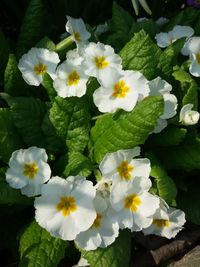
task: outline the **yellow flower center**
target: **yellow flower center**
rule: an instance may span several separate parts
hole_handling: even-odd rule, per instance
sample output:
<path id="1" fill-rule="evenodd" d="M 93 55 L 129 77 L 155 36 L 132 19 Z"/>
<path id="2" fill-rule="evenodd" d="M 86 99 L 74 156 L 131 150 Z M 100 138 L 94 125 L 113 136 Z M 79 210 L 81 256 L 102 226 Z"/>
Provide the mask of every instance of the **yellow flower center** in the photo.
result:
<path id="1" fill-rule="evenodd" d="M 122 98 L 126 97 L 126 95 L 129 91 L 130 89 L 126 84 L 124 80 L 122 80 L 120 81 L 114 85 L 113 89 L 113 93 L 112 96 L 118 98 Z"/>
<path id="2" fill-rule="evenodd" d="M 40 76 L 45 72 L 46 72 L 47 68 L 47 66 L 42 64 L 42 63 L 37 64 L 39 65 L 34 66 L 34 70 L 37 75 Z"/>
<path id="3" fill-rule="evenodd" d="M 134 194 L 127 196 L 124 201 L 124 206 L 125 208 L 130 210 L 132 212 L 136 212 L 138 208 L 139 204 L 140 206 L 141 204 L 142 203 L 140 199 L 137 195 L 138 194 Z"/>
<path id="4" fill-rule="evenodd" d="M 77 209 L 77 208 L 74 197 L 70 196 L 69 197 L 63 196 L 60 198 L 60 202 L 57 204 L 56 208 L 57 210 L 62 212 L 63 216 L 67 216 L 72 212 L 76 211 Z"/>
<path id="5" fill-rule="evenodd" d="M 106 68 L 109 64 L 109 63 L 104 56 L 99 56 L 101 57 L 95 57 L 94 59 L 95 65 L 98 67 L 96 68 L 102 69 Z"/>
<path id="6" fill-rule="evenodd" d="M 76 72 L 78 71 L 74 71 L 70 73 L 67 78 L 67 83 L 69 86 L 78 85 L 78 84 L 80 80 L 80 75 Z"/>
<path id="7" fill-rule="evenodd" d="M 103 216 L 99 213 L 98 212 L 96 218 L 91 227 L 98 228 L 101 226 L 101 223 Z"/>
<path id="8" fill-rule="evenodd" d="M 197 53 L 196 56 L 197 63 L 200 64 L 200 53 Z"/>
<path id="9" fill-rule="evenodd" d="M 38 170 L 38 168 L 37 164 L 33 162 L 34 163 L 24 164 L 24 169 L 23 174 L 29 178 L 30 179 L 34 179 L 36 174 L 37 174 Z"/>
<path id="10" fill-rule="evenodd" d="M 130 180 L 131 176 L 131 172 L 134 168 L 133 166 L 129 165 L 129 162 L 127 160 L 122 162 L 118 165 L 117 170 L 121 178 L 126 180 Z"/>
<path id="11" fill-rule="evenodd" d="M 170 221 L 169 220 L 159 219 L 155 219 L 154 221 L 153 219 L 153 224 L 155 224 L 158 228 L 169 227 L 170 225 Z"/>
<path id="12" fill-rule="evenodd" d="M 79 32 L 75 32 L 74 35 L 75 40 L 78 42 L 82 41 L 81 40 L 81 37 Z"/>

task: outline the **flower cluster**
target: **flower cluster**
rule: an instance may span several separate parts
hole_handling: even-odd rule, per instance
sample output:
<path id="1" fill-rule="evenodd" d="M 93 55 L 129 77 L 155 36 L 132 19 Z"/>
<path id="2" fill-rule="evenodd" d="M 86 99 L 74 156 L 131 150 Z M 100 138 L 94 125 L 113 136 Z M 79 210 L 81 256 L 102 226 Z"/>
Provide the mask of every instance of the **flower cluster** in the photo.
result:
<path id="1" fill-rule="evenodd" d="M 57 66 L 59 59 L 57 54 L 46 49 L 33 48 L 19 60 L 19 67 L 22 72 L 23 76 L 28 83 L 32 85 L 39 85 L 42 81 L 42 76 L 44 72 L 50 73 L 53 80 L 53 85 L 58 95 L 63 98 L 75 96 L 80 97 L 86 94 L 87 86 L 90 82 L 90 77 L 95 77 L 101 86 L 95 90 L 93 96 L 94 104 L 98 107 L 99 111 L 104 113 L 107 112 L 113 113 L 120 109 L 131 112 L 138 102 L 150 95 L 163 95 L 165 104 L 163 115 L 159 118 L 157 126 L 153 132 L 157 133 L 163 130 L 167 125 L 167 120 L 176 114 L 177 102 L 176 96 L 170 93 L 172 89 L 171 85 L 166 82 L 159 77 L 152 81 L 148 81 L 143 74 L 137 71 L 122 69 L 122 61 L 119 55 L 116 54 L 111 46 L 100 43 L 89 42 L 90 33 L 87 31 L 82 19 L 74 19 L 67 16 L 68 21 L 66 25 L 66 30 L 72 35 L 70 36 L 75 42 L 78 48 L 68 51 L 66 56 L 66 60 Z"/>
<path id="2" fill-rule="evenodd" d="M 27 149 L 21 149 L 14 152 L 9 162 L 9 168 L 6 173 L 6 181 L 14 188 L 21 188 L 21 193 L 30 196 L 36 196 L 34 204 L 35 208 L 35 218 L 38 224 L 50 232 L 52 236 L 60 238 L 64 240 L 74 240 L 78 246 L 86 250 L 93 250 L 99 247 L 106 247 L 114 242 L 119 233 L 119 229 L 129 228 L 132 231 L 142 231 L 146 234 L 155 234 L 171 238 L 175 236 L 182 228 L 185 221 L 184 213 L 180 210 L 168 207 L 164 200 L 148 192 L 152 185 L 149 177 L 151 169 L 149 159 L 145 158 L 137 158 L 140 154 L 140 148 L 136 147 L 128 150 L 120 150 L 116 152 L 107 154 L 102 161 L 99 166 L 102 176 L 101 180 L 94 186 L 92 182 L 81 176 L 70 176 L 65 179 L 57 176 L 50 178 L 51 173 L 49 165 L 46 163 L 47 156 L 43 148 L 31 147 Z"/>
<path id="3" fill-rule="evenodd" d="M 86 250 L 93 250 L 99 247 L 105 248 L 116 240 L 120 229 L 128 228 L 132 231 L 141 231 L 145 234 L 154 234 L 170 238 L 174 237 L 183 227 L 185 220 L 184 212 L 168 206 L 164 200 L 150 192 L 152 185 L 150 177 L 151 164 L 149 159 L 140 157 L 140 148 L 136 147 L 128 150 L 119 150 L 112 153 L 106 154 L 99 166 L 101 176 L 100 180 L 92 182 L 81 176 L 70 176 L 66 178 L 51 175 L 51 169 L 47 162 L 48 158 L 44 149 L 35 147 L 14 151 L 9 162 L 9 167 L 6 173 L 6 179 L 10 186 L 21 190 L 22 194 L 31 197 L 35 197 L 35 217 L 38 224 L 50 232 L 52 236 L 67 240 L 74 240 L 77 245 Z M 100 112 L 104 113 L 108 112 L 113 113 L 120 109 L 130 112 L 140 101 L 149 96 L 162 96 L 164 101 L 164 109 L 153 132 L 159 134 L 167 125 L 167 120 L 175 116 L 177 111 L 177 97 L 171 93 L 172 87 L 169 83 L 159 77 L 149 81 L 142 73 L 132 70 L 123 70 L 121 58 L 111 46 L 98 42 L 89 42 L 90 35 L 82 19 L 74 19 L 67 16 L 66 30 L 70 34 L 69 39 L 76 43 L 77 48 L 67 52 L 65 60 L 61 63 L 57 53 L 43 48 L 33 48 L 20 59 L 18 66 L 26 82 L 31 85 L 38 86 L 43 82 L 43 74 L 48 73 L 53 81 L 53 86 L 58 95 L 63 98 L 72 97 L 81 97 L 87 93 L 87 87 L 91 80 L 91 77 L 96 79 L 99 85 L 93 94 L 93 101 Z M 163 49 L 178 39 L 184 37 L 190 38 L 183 47 L 182 53 L 189 56 L 192 63 L 189 71 L 196 76 L 200 76 L 200 42 L 198 37 L 191 37 L 195 33 L 191 27 L 178 25 L 171 31 L 167 33 L 161 33 L 156 35 L 157 44 Z M 199 113 L 191 110 L 194 105 L 188 104 L 182 107 L 180 114 L 180 124 L 186 125 L 193 125 L 199 121 Z M 138 1 L 142 4 L 146 1 Z"/>

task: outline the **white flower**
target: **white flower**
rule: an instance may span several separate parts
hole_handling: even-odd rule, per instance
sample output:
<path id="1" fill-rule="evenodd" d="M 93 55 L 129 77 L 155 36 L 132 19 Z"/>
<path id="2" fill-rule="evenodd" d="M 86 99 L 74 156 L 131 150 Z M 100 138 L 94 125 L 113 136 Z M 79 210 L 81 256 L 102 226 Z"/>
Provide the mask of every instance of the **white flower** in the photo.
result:
<path id="1" fill-rule="evenodd" d="M 68 60 L 59 65 L 56 72 L 57 76 L 53 83 L 54 87 L 58 94 L 60 96 L 64 98 L 66 97 L 70 97 L 74 96 L 81 97 L 86 93 L 86 85 L 88 78 L 89 77 L 85 74 L 84 69 L 82 66 L 77 64 L 76 60 L 74 64 L 72 60 Z"/>
<path id="2" fill-rule="evenodd" d="M 113 113 L 119 108 L 120 108 L 126 111 L 131 111 L 135 106 L 140 97 L 142 98 L 148 94 L 149 89 L 147 85 L 146 78 L 140 73 L 136 71 L 124 71 L 119 74 L 116 70 L 111 76 L 107 77 L 107 81 L 104 81 L 104 86 L 99 87 L 94 93 L 93 96 L 94 103 L 98 108 L 100 112 L 108 112 Z"/>
<path id="3" fill-rule="evenodd" d="M 92 76 L 97 78 L 99 82 L 104 84 L 107 80 L 109 81 L 112 76 L 115 75 L 115 71 L 117 70 L 121 71 L 122 68 L 121 63 L 122 62 L 120 57 L 116 54 L 115 54 L 114 50 L 111 46 L 102 44 L 98 42 L 97 44 L 92 42 L 91 42 L 84 48 L 82 53 L 83 53 L 85 60 L 86 71 L 85 71 L 87 75 Z"/>
<path id="4" fill-rule="evenodd" d="M 43 185 L 42 190 L 42 195 L 36 199 L 34 204 L 36 211 L 35 216 L 36 220 L 40 226 L 44 228 L 51 233 L 52 236 L 58 237 L 64 240 L 74 240 L 79 233 L 88 229 L 93 223 L 96 217 L 96 212 L 94 208 L 93 202 L 96 192 L 91 181 L 87 181 L 86 179 L 78 177 L 78 181 L 76 183 L 76 179 L 63 179 L 59 177 L 53 177 L 47 184 Z"/>
<path id="5" fill-rule="evenodd" d="M 67 61 L 72 63 L 74 65 L 81 65 L 83 62 L 84 58 L 80 55 L 78 50 L 76 49 L 72 49 L 74 50 L 69 50 L 66 55 L 66 57 Z"/>
<path id="6" fill-rule="evenodd" d="M 190 37 L 194 34 L 194 30 L 190 27 L 188 26 L 184 26 L 176 25 L 172 30 L 167 33 L 163 32 L 156 34 L 155 38 L 159 47 L 164 48 L 168 46 L 177 40 L 183 37 Z"/>
<path id="7" fill-rule="evenodd" d="M 162 130 L 167 126 L 167 122 L 166 120 L 173 117 L 176 113 L 177 107 L 177 100 L 176 96 L 170 93 L 171 89 L 172 91 L 172 86 L 164 80 L 163 80 L 159 77 L 158 77 L 153 80 L 149 82 L 149 85 L 150 91 L 149 95 L 154 96 L 158 95 L 162 95 L 164 100 L 164 111 L 163 113 L 158 120 L 157 124 L 153 132 L 155 133 L 159 133 Z"/>
<path id="8" fill-rule="evenodd" d="M 142 18 L 138 18 L 136 21 L 138 22 L 149 21 L 149 19 L 145 17 L 140 17 Z"/>
<path id="9" fill-rule="evenodd" d="M 143 230 L 144 234 L 146 235 L 153 234 L 165 237 L 169 239 L 175 237 L 179 231 L 181 231 L 185 222 L 185 216 L 184 212 L 178 209 L 168 207 L 164 200 L 160 199 L 160 206 L 153 216 L 153 221 L 151 225 L 147 228 Z"/>
<path id="10" fill-rule="evenodd" d="M 91 34 L 87 31 L 84 23 L 82 19 L 81 18 L 77 19 L 73 18 L 69 16 L 67 16 L 66 31 L 71 34 L 73 39 L 76 43 L 76 45 L 81 47 L 88 42 L 89 37 L 90 39 Z"/>
<path id="11" fill-rule="evenodd" d="M 150 226 L 153 220 L 152 217 L 155 212 L 159 206 L 159 202 L 158 198 L 154 196 L 147 192 L 151 186 L 150 179 L 145 179 L 141 177 L 135 177 L 133 180 L 127 183 L 118 183 L 112 188 L 110 198 L 111 204 L 113 209 L 117 211 L 116 215 L 121 229 L 128 228 L 132 231 L 139 231 Z"/>
<path id="12" fill-rule="evenodd" d="M 189 55 L 191 62 L 191 66 L 190 64 L 189 70 L 192 75 L 196 77 L 200 77 L 200 37 L 192 37 L 194 38 L 190 38 L 185 44 L 181 52 L 182 52 L 183 55 Z"/>
<path id="13" fill-rule="evenodd" d="M 155 21 L 157 25 L 158 24 L 159 26 L 163 26 L 165 24 L 170 20 L 164 17 L 160 17 Z"/>
<path id="14" fill-rule="evenodd" d="M 11 157 L 9 161 L 9 167 L 6 173 L 6 180 L 10 186 L 17 189 L 21 189 L 22 194 L 31 197 L 40 194 L 42 185 L 50 179 L 51 171 L 49 165 L 45 162 L 47 162 L 47 155 L 44 149 L 39 148 L 35 147 L 29 147 L 31 148 L 17 150 L 13 152 Z"/>
<path id="15" fill-rule="evenodd" d="M 140 155 L 140 148 L 138 147 L 133 148 L 135 149 L 123 150 L 119 150 L 116 152 L 106 154 L 101 163 L 100 164 L 99 168 L 102 174 L 103 178 L 102 180 L 112 180 L 113 185 L 114 184 L 122 182 L 128 182 L 135 179 L 135 177 L 143 177 L 146 181 L 150 174 L 150 163 L 149 159 L 145 158 L 133 159 L 135 157 Z"/>
<path id="16" fill-rule="evenodd" d="M 55 77 L 55 73 L 57 65 L 60 61 L 60 60 L 57 53 L 55 52 L 49 51 L 48 49 L 40 48 L 31 48 L 28 52 L 28 53 L 23 55 L 19 61 L 18 66 L 18 67 L 22 73 L 22 76 L 25 81 L 30 85 L 38 86 L 41 84 L 42 80 L 42 76 L 45 72 L 49 74 L 53 80 Z"/>
<path id="17" fill-rule="evenodd" d="M 195 111 L 192 110 L 193 106 L 193 104 L 188 104 L 184 105 L 181 109 L 180 114 L 180 122 L 185 125 L 187 126 L 188 125 L 193 125 L 197 123 L 198 123 L 200 116 L 199 112 Z"/>
<path id="18" fill-rule="evenodd" d="M 85 250 L 94 250 L 98 247 L 102 247 L 102 248 L 106 247 L 115 241 L 115 240 L 119 233 L 119 226 L 111 209 L 109 202 L 105 199 L 97 192 L 96 198 L 94 199 L 94 203 L 97 214 L 94 222 L 90 228 L 86 231 L 81 233 L 76 237 L 75 241 L 79 247 L 80 247 Z"/>

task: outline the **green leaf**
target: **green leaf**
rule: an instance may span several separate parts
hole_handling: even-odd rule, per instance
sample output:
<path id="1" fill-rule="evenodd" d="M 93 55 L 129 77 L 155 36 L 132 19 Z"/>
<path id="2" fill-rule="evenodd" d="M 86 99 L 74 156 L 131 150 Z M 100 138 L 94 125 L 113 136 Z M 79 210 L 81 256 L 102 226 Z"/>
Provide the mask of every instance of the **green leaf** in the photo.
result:
<path id="1" fill-rule="evenodd" d="M 26 96 L 30 94 L 29 91 L 29 87 L 23 79 L 20 70 L 19 70 L 17 65 L 17 61 L 14 54 L 10 54 L 9 57 L 5 72 L 4 78 L 4 82 L 5 86 L 4 85 L 5 92 L 12 96 Z"/>
<path id="2" fill-rule="evenodd" d="M 122 110 L 118 117 L 116 113 L 114 116 L 110 115 L 104 117 L 97 120 L 95 126 L 92 128 L 91 135 L 93 143 L 94 157 L 97 163 L 100 163 L 105 154 L 109 152 L 113 152 L 121 149 L 125 149 L 132 148 L 140 144 L 143 144 L 147 138 L 150 132 L 152 132 L 159 117 L 163 111 L 163 100 L 161 96 L 154 97 L 148 97 L 141 102 L 130 112 L 123 112 Z"/>
<path id="3" fill-rule="evenodd" d="M 128 42 L 120 52 L 120 55 L 122 59 L 122 62 L 124 69 L 135 70 L 137 70 L 141 72 L 145 75 L 147 79 L 152 79 L 158 76 L 160 72 L 156 69 L 162 52 L 161 51 L 159 47 L 152 41 L 148 34 L 146 34 L 144 30 L 139 31 L 141 32 L 135 34 L 133 38 Z"/>
<path id="4" fill-rule="evenodd" d="M 200 141 L 197 137 L 194 141 L 193 139 L 189 137 L 190 138 L 186 138 L 182 144 L 178 146 L 174 146 L 167 148 L 162 148 L 162 151 L 156 151 L 156 153 L 167 169 L 172 170 L 170 169 L 177 170 L 182 170 L 186 171 L 199 170 L 200 168 Z"/>
<path id="5" fill-rule="evenodd" d="M 7 40 L 6 40 L 4 35 L 2 31 L 0 30 L 0 59 L 1 64 L 0 73 L 0 85 L 4 83 L 3 82 L 4 73 L 8 59 L 9 53 L 9 48 Z"/>
<path id="6" fill-rule="evenodd" d="M 189 74 L 180 68 L 176 66 L 175 70 L 172 75 L 173 75 L 176 80 L 180 82 L 180 84 L 183 96 L 182 101 L 182 105 L 190 104 L 190 103 L 194 105 L 192 109 L 197 110 L 198 106 L 198 86 L 196 83 Z"/>
<path id="7" fill-rule="evenodd" d="M 51 40 L 46 36 L 40 40 L 36 45 L 35 47 L 41 48 L 45 48 L 51 51 L 55 51 L 56 47 L 56 46 L 52 40 Z"/>
<path id="8" fill-rule="evenodd" d="M 173 72 L 173 66 L 175 66 L 178 62 L 178 58 L 177 58 L 185 42 L 185 38 L 181 38 L 166 48 L 162 54 L 160 55 L 158 67 L 162 71 L 163 75 L 162 75 L 165 79 L 170 81 L 171 79 L 171 75 Z"/>
<path id="9" fill-rule="evenodd" d="M 129 265 L 130 258 L 131 252 L 131 232 L 126 230 L 121 232 L 119 236 L 115 241 L 114 243 L 109 246 L 105 248 L 99 248 L 94 251 L 85 251 L 81 250 L 82 257 L 88 260 L 89 263 L 91 267 L 119 267 L 123 266 L 124 267 L 128 267 Z"/>
<path id="10" fill-rule="evenodd" d="M 45 136 L 46 142 L 46 148 L 53 153 L 60 153 L 62 150 L 62 153 L 66 153 L 66 146 L 64 141 L 57 135 L 55 127 L 52 124 L 49 118 L 49 111 L 48 111 L 45 116 L 41 126 L 43 132 Z"/>
<path id="11" fill-rule="evenodd" d="M 175 184 L 173 180 L 167 174 L 164 168 L 157 159 L 153 153 L 147 153 L 146 156 L 150 159 L 151 163 L 151 177 L 155 178 L 157 185 L 158 192 L 160 197 L 164 199 L 168 204 L 171 204 L 176 197 L 177 193 L 177 189 Z"/>
<path id="12" fill-rule="evenodd" d="M 179 128 L 176 126 L 170 125 L 161 132 L 162 133 L 157 134 L 153 134 L 149 137 L 148 141 L 148 145 L 152 147 L 159 146 L 172 146 L 177 145 L 182 142 L 186 135 L 187 131 L 187 129 L 183 128 Z"/>
<path id="13" fill-rule="evenodd" d="M 12 115 L 16 126 L 24 141 L 27 145 L 32 146 L 45 147 L 45 137 L 41 128 L 41 125 L 46 112 L 46 104 L 39 99 L 22 97 L 15 97 L 17 98 L 11 97 L 13 98 L 8 98 L 7 101 L 11 108 Z"/>
<path id="14" fill-rule="evenodd" d="M 64 99 L 60 97 L 56 97 L 50 110 L 49 119 L 51 123 L 54 128 L 56 133 L 59 137 L 66 145 L 69 151 L 77 151 L 82 152 L 85 148 L 87 144 L 89 139 L 90 121 L 90 115 L 88 110 L 87 103 L 84 97 L 80 98 L 74 97 Z"/>
<path id="15" fill-rule="evenodd" d="M 26 52 L 44 36 L 49 26 L 47 20 L 48 16 L 47 16 L 45 7 L 42 0 L 31 0 L 26 11 L 22 24 L 19 35 L 17 45 L 17 54 L 19 58 L 20 56 Z"/>
<path id="16" fill-rule="evenodd" d="M 140 21 L 136 23 L 133 23 L 132 26 L 131 31 L 130 29 L 130 33 L 131 37 L 134 33 L 141 31 L 143 29 L 145 32 L 149 34 L 151 38 L 155 38 L 153 37 L 160 31 L 159 27 L 157 23 L 151 19 L 148 20 Z"/>
<path id="17" fill-rule="evenodd" d="M 28 226 L 22 235 L 20 239 L 20 244 L 19 248 L 20 254 L 20 267 L 57 267 L 60 261 L 64 256 L 65 250 L 68 245 L 67 241 L 60 240 L 62 239 L 52 237 L 46 230 L 42 228 L 34 221 Z"/>
<path id="18" fill-rule="evenodd" d="M 43 84 L 43 86 L 46 90 L 49 97 L 52 102 L 54 99 L 57 95 L 57 94 L 53 86 L 53 81 L 49 74 L 48 73 L 44 73 L 42 77 L 43 79 L 42 86 Z"/>
<path id="19" fill-rule="evenodd" d="M 113 2 L 112 13 L 112 17 L 110 23 L 110 30 L 112 34 L 109 34 L 108 39 L 110 45 L 115 47 L 115 48 L 118 52 L 124 44 L 130 39 L 130 35 L 129 33 L 134 22 L 133 18 L 130 16 L 129 12 L 128 12 L 115 2 Z"/>
<path id="20" fill-rule="evenodd" d="M 0 158 L 2 158 L 4 162 L 8 162 L 13 151 L 14 151 L 22 147 L 23 145 L 23 143 L 18 133 L 13 121 L 12 115 L 9 109 L 5 108 L 0 108 Z"/>
<path id="21" fill-rule="evenodd" d="M 63 173 L 65 177 L 67 177 L 71 175 L 75 176 L 78 175 L 86 177 L 88 177 L 91 173 L 93 169 L 93 166 L 89 159 L 80 153 L 78 152 L 70 152 L 72 153 L 68 153 L 68 163 Z"/>
<path id="22" fill-rule="evenodd" d="M 0 169 L 0 204 L 12 204 L 16 205 L 17 204 L 24 205 L 28 205 L 32 204 L 32 200 L 29 198 L 28 198 L 21 194 L 21 192 L 19 189 L 15 189 L 11 188 L 7 182 L 6 183 L 5 176 L 5 169 L 3 174 L 2 172 L 2 169 Z"/>

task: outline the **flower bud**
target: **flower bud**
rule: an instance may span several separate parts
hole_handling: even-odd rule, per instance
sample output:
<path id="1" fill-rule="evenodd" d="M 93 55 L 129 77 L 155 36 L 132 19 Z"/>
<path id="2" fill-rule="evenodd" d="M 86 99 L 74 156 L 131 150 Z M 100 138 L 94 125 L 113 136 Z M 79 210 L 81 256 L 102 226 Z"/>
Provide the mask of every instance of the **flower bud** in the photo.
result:
<path id="1" fill-rule="evenodd" d="M 188 125 L 193 125 L 197 123 L 199 119 L 200 115 L 199 112 L 191 110 L 193 106 L 193 104 L 188 104 L 183 106 L 180 112 L 180 122 L 185 125 L 187 126 Z"/>

